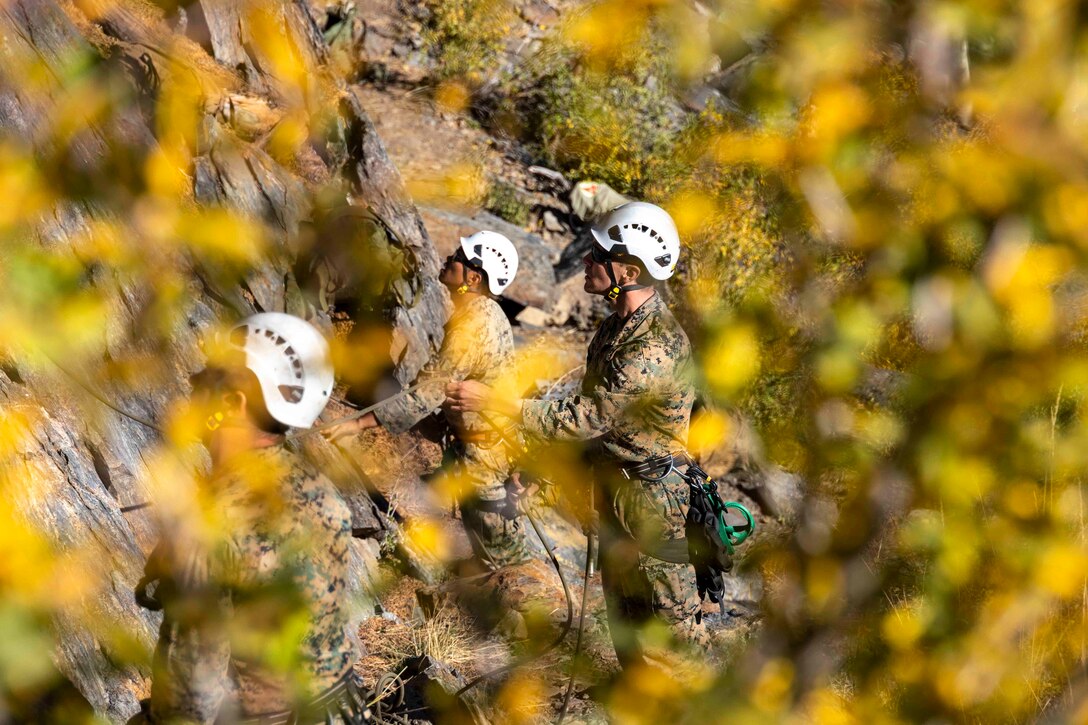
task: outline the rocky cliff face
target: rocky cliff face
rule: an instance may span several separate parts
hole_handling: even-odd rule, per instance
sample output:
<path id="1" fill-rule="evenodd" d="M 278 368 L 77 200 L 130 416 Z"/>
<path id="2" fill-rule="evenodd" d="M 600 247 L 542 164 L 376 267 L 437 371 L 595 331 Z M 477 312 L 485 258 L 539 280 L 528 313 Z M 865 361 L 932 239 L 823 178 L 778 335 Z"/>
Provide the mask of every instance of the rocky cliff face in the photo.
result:
<path id="1" fill-rule="evenodd" d="M 394 232 L 389 239 L 408 262 L 380 310 L 394 330 L 389 362 L 400 382 L 410 381 L 440 342 L 449 298 L 435 280 L 438 262 L 426 231 L 360 100 L 328 64 L 328 47 L 306 2 L 263 4 L 218 0 L 193 3 L 169 19 L 145 2 L 17 0 L 0 8 L 5 65 L 0 71 L 0 142 L 27 154 L 44 171 L 50 198 L 32 219 L 23 219 L 4 244 L 6 273 L 37 253 L 74 260 L 79 287 L 103 302 L 102 338 L 83 345 L 57 338 L 39 350 L 10 343 L 0 375 L 0 398 L 5 415 L 17 410 L 27 432 L 5 456 L 5 483 L 18 511 L 66 561 L 95 562 L 106 583 L 89 592 L 78 617 L 57 609 L 55 664 L 99 712 L 114 720 L 131 717 L 147 687 L 146 672 L 130 665 L 115 628 L 149 649 L 156 635 L 157 617 L 137 607 L 132 592 L 156 535 L 153 508 L 122 512 L 122 507 L 149 499 L 151 465 L 162 434 L 136 418 L 161 427 L 173 401 L 186 394 L 186 376 L 201 366 L 198 336 L 217 321 L 258 311 L 283 310 L 313 315 L 318 324 L 329 325 L 326 313 L 308 304 L 296 278 L 292 242 L 321 194 L 372 207 Z M 215 264 L 244 243 L 228 223 L 213 229 L 209 242 L 222 251 L 203 257 L 184 244 L 166 251 L 150 242 L 136 250 L 173 270 L 174 289 L 111 265 L 108 258 L 88 258 L 89 240 L 100 240 L 106 227 L 121 235 L 144 235 L 154 224 L 156 183 L 169 185 L 180 179 L 185 187 L 172 189 L 184 210 L 227 209 L 254 226 L 268 247 L 257 265 Z M 358 535 L 372 538 L 393 524 L 376 512 L 358 472 L 342 464 L 337 477 L 351 491 Z M 377 557 L 377 545 L 363 538 L 353 552 L 356 583 L 365 589 Z M 308 441 L 309 454 L 334 462 L 340 454 L 319 438 Z M 192 115 L 192 134 L 178 140 L 168 114 Z M 184 310 L 149 333 L 164 303 Z M 143 360 L 148 374 L 117 375 L 117 368 Z M 280 148 L 286 132 L 294 135 L 288 152 Z M 38 311 L 24 308 L 28 325 Z"/>

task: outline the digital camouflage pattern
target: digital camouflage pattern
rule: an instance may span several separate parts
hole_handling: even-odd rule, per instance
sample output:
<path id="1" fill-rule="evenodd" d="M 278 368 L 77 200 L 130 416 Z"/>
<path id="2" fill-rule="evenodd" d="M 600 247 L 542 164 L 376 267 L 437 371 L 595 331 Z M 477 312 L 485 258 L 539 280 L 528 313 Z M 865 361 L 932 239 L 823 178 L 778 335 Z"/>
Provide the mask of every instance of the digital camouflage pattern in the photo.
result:
<path id="1" fill-rule="evenodd" d="M 523 425 L 526 433 L 550 440 L 594 440 L 594 452 L 615 463 L 635 462 L 685 449 L 694 395 L 690 344 L 685 332 L 656 293 L 626 319 L 614 314 L 604 320 L 589 345 L 586 370 L 580 394 L 556 401 L 532 400 L 523 403 Z"/>
<path id="2" fill-rule="evenodd" d="M 692 566 L 665 562 L 648 555 L 663 541 L 683 539 L 688 496 L 688 483 L 674 471 L 659 482 L 629 480 L 621 475 L 619 466 L 685 450 L 693 398 L 691 350 L 687 335 L 656 293 L 626 319 L 614 314 L 604 320 L 590 344 L 587 355 L 587 367 L 580 394 L 556 401 L 526 400 L 523 407 L 524 430 L 528 436 L 556 440 L 590 440 L 600 515 L 601 570 L 611 630 L 621 662 L 626 666 L 651 657 L 643 635 L 654 621 L 667 623 L 679 640 L 704 645 L 706 637 L 699 615 L 700 601 Z"/>
<path id="3" fill-rule="evenodd" d="M 684 539 L 688 494 L 688 483 L 675 470 L 659 482 L 624 479 L 616 470 L 597 467 L 595 473 L 597 484 L 602 585 L 604 589 L 609 625 L 621 664 L 625 666 L 654 657 L 658 648 L 650 644 L 655 638 L 646 631 L 657 620 L 667 625 L 680 643 L 706 646 L 708 638 L 700 616 L 701 602 L 692 565 L 666 562 L 653 556 L 651 552 L 664 541 Z"/>
<path id="4" fill-rule="evenodd" d="M 526 539 L 526 532 L 522 524 L 522 517 L 513 506 L 504 502 L 500 507 L 495 507 L 493 502 L 470 500 L 461 504 L 462 520 L 469 537 L 475 556 L 495 569 L 527 561 L 532 557 Z"/>
<path id="5" fill-rule="evenodd" d="M 351 513 L 332 483 L 298 456 L 277 445 L 244 454 L 210 478 L 208 494 L 214 502 L 218 534 L 215 545 L 202 546 L 166 539 L 159 545 L 156 565 L 172 574 L 161 580 L 157 592 L 165 613 L 154 662 L 150 715 L 152 722 L 190 721 L 208 723 L 225 718 L 287 710 L 332 686 L 350 669 L 355 656 L 346 632 L 348 622 L 346 577 L 351 535 Z"/>
<path id="6" fill-rule="evenodd" d="M 496 301 L 484 295 L 470 295 L 457 300 L 456 308 L 447 325 L 443 344 L 436 359 L 427 365 L 417 378 L 418 388 L 411 393 L 386 403 L 375 411 L 376 418 L 392 433 L 405 431 L 439 408 L 445 399 L 445 387 L 449 381 L 475 380 L 492 386 L 509 374 L 514 355 L 513 336 L 508 319 Z M 514 467 L 513 453 L 494 428 L 477 413 L 444 410 L 444 414 L 457 439 L 448 452 L 452 475 L 456 476 L 465 489 L 462 517 L 477 556 L 484 553 L 479 545 L 483 540 L 490 555 L 480 557 L 502 566 L 528 559 L 524 528 L 514 514 L 502 515 L 474 511 L 475 502 L 499 503 L 507 500 L 506 483 Z M 492 421 L 504 428 L 510 425 L 508 418 L 495 414 L 488 414 Z"/>

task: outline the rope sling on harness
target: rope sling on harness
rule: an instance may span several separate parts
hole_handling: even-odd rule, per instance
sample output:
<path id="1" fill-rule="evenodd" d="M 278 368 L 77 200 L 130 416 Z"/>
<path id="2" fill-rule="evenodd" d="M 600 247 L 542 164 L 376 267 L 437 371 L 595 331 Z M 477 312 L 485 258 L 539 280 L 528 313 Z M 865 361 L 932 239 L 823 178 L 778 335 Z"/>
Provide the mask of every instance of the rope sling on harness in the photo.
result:
<path id="1" fill-rule="evenodd" d="M 722 500 L 716 483 L 688 453 L 671 453 L 642 462 L 621 467 L 624 477 L 651 482 L 660 482 L 674 471 L 687 482 L 689 490 L 689 506 L 685 521 L 685 538 L 658 542 L 643 552 L 662 561 L 679 564 L 691 564 L 695 570 L 697 587 L 700 598 L 707 599 L 719 605 L 720 612 L 725 616 L 723 575 L 732 570 L 732 558 L 736 548 L 754 533 L 756 521 L 750 511 L 740 503 Z M 737 511 L 745 521 L 738 525 L 731 524 L 726 515 L 730 511 Z M 679 470 L 678 465 L 686 467 L 685 471 Z"/>

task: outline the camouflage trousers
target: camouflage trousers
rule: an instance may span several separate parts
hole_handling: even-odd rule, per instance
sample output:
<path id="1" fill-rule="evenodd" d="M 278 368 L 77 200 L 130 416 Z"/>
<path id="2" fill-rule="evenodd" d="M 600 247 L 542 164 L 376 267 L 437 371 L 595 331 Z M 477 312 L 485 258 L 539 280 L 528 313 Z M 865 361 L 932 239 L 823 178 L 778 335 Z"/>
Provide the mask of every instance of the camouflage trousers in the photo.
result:
<path id="1" fill-rule="evenodd" d="M 684 538 L 684 516 L 687 510 L 688 484 L 675 472 L 659 482 L 628 480 L 609 475 L 599 476 L 598 506 L 600 513 L 600 566 L 610 632 L 621 666 L 628 668 L 638 663 L 671 667 L 677 656 L 689 657 L 708 648 L 709 638 L 701 616 L 701 606 L 694 569 L 690 564 L 669 563 L 650 555 L 656 542 Z"/>
<path id="2" fill-rule="evenodd" d="M 532 558 L 528 545 L 522 515 L 509 500 L 495 501 L 482 500 L 475 497 L 461 504 L 462 523 L 468 535 L 475 556 L 491 568 L 499 568 L 524 562 Z"/>
<path id="3" fill-rule="evenodd" d="M 455 439 L 444 451 L 442 466 L 435 476 L 454 476 L 457 482 L 462 522 L 476 558 L 490 568 L 499 568 L 524 562 L 532 558 L 527 540 L 523 518 L 510 494 L 505 472 L 510 466 L 498 449 L 488 449 L 477 446 L 466 446 Z"/>

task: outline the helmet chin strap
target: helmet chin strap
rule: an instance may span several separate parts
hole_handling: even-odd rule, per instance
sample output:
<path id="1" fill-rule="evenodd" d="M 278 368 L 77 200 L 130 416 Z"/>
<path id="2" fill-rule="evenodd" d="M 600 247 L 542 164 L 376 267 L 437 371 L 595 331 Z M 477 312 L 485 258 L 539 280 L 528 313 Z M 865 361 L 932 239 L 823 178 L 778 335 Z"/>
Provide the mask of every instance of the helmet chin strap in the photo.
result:
<path id="1" fill-rule="evenodd" d="M 462 271 L 461 277 L 462 277 L 461 283 L 455 290 L 457 294 L 462 295 L 466 294 L 471 289 L 467 281 L 467 263 L 461 263 Z"/>
<path id="2" fill-rule="evenodd" d="M 622 292 L 633 291 L 647 288 L 648 285 L 637 284 L 619 285 L 614 272 L 611 259 L 603 265 L 612 284 L 604 296 L 611 302 L 615 302 Z"/>

